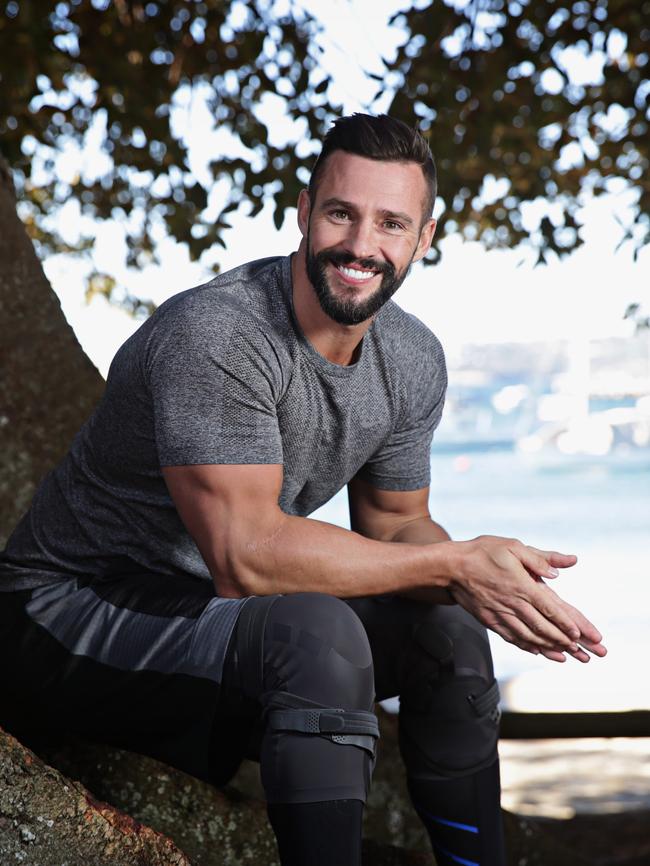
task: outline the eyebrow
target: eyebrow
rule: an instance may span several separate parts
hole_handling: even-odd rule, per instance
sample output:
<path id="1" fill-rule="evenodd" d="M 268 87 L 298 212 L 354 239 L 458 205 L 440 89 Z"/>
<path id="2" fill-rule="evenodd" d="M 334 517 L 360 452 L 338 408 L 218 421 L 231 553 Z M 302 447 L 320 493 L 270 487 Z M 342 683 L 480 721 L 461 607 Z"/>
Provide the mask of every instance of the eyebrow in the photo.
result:
<path id="1" fill-rule="evenodd" d="M 391 219 L 398 220 L 409 226 L 413 225 L 415 221 L 411 216 L 403 212 L 397 212 L 385 209 L 380 212 L 384 219 Z M 357 207 L 353 203 L 334 197 L 326 200 L 320 205 L 323 210 L 333 206 L 340 207 L 347 210 L 356 211 Z"/>

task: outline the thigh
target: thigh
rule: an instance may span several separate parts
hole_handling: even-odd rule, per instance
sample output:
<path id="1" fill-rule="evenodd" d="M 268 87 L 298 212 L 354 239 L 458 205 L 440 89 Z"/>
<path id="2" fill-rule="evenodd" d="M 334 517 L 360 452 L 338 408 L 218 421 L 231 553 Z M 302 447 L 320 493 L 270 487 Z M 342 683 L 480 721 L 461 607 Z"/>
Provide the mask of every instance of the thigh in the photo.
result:
<path id="1" fill-rule="evenodd" d="M 478 669 L 486 679 L 491 680 L 493 676 L 488 638 L 485 628 L 470 614 L 458 605 L 429 605 L 396 596 L 378 596 L 346 600 L 364 624 L 372 650 L 377 700 L 398 696 L 421 655 L 421 648 L 414 638 L 419 631 L 420 640 L 424 632 L 427 642 L 438 639 L 440 646 L 430 647 L 433 656 L 442 659 L 450 652 L 451 674 L 463 675 L 465 668 Z M 421 625 L 434 623 L 439 628 L 422 630 Z M 449 638 L 453 643 L 447 650 L 446 642 Z"/>
<path id="2" fill-rule="evenodd" d="M 28 740 L 43 734 L 72 733 L 152 755 L 197 776 L 208 778 L 214 759 L 214 725 L 218 712 L 223 660 L 230 635 L 243 601 L 216 599 L 211 584 L 201 581 L 147 574 L 84 582 L 74 580 L 32 591 L 3 594 L 0 598 L 0 687 L 4 696 L 0 708 L 0 723 Z"/>

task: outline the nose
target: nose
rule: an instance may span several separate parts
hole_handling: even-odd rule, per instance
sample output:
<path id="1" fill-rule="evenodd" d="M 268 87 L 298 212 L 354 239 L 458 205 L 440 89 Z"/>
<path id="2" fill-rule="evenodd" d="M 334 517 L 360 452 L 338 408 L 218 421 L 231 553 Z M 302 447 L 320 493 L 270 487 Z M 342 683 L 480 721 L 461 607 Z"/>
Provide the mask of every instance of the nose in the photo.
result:
<path id="1" fill-rule="evenodd" d="M 378 252 L 374 227 L 372 220 L 358 219 L 353 222 L 350 225 L 343 245 L 347 251 L 357 259 L 371 258 L 376 256 Z"/>

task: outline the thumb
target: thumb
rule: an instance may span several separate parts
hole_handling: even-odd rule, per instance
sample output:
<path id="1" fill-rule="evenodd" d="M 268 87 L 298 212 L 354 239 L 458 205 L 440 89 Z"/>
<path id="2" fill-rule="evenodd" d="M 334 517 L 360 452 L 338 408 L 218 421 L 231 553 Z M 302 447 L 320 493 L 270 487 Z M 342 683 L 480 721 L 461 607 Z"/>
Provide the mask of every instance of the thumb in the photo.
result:
<path id="1" fill-rule="evenodd" d="M 540 550 L 539 553 L 544 556 L 551 567 L 556 569 L 572 567 L 576 564 L 578 560 L 577 556 L 570 554 L 565 554 L 554 551 L 544 551 Z"/>
<path id="2" fill-rule="evenodd" d="M 545 551 L 529 546 L 525 546 L 521 553 L 521 560 L 528 570 L 534 574 L 539 576 L 553 579 L 559 576 L 559 568 L 564 568 L 573 566 L 577 561 L 577 557 L 573 555 L 563 554 L 556 551 Z"/>

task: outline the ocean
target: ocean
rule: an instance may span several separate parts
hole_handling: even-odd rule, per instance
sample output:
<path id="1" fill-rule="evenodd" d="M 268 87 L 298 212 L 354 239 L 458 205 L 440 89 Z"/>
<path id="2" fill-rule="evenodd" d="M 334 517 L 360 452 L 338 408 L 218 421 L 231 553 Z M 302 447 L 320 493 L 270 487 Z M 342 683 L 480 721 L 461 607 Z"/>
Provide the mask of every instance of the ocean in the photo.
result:
<path id="1" fill-rule="evenodd" d="M 539 711 L 650 709 L 650 679 L 644 673 L 650 648 L 650 447 L 591 459 L 550 454 L 532 459 L 506 447 L 461 451 L 434 443 L 432 450 L 431 515 L 458 541 L 486 533 L 514 537 L 534 546 L 578 555 L 578 563 L 552 582 L 553 589 L 587 616 L 599 628 L 609 652 L 605 659 L 594 658 L 585 666 L 570 658 L 562 665 L 524 652 L 492 634 L 491 638 L 496 674 L 502 686 L 503 705 L 511 709 Z M 349 527 L 346 495 L 344 490 L 312 516 Z"/>

